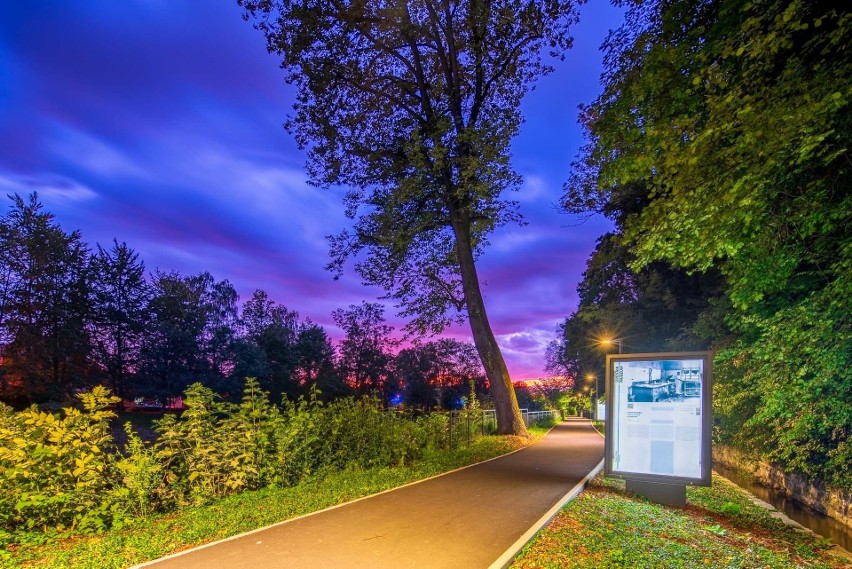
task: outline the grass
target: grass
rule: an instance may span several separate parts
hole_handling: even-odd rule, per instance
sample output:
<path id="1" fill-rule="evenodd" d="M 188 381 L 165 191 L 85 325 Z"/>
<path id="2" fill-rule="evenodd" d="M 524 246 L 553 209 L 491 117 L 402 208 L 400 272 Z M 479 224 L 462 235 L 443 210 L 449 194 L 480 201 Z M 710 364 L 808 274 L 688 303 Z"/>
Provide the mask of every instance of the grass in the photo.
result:
<path id="1" fill-rule="evenodd" d="M 42 534 L 16 535 L 18 543 L 0 549 L 0 566 L 6 568 L 31 567 L 107 569 L 125 567 L 309 513 L 406 484 L 507 453 L 527 445 L 528 440 L 515 437 L 486 437 L 475 440 L 469 447 L 432 453 L 413 465 L 401 467 L 330 472 L 294 487 L 286 488 L 270 488 L 233 495 L 204 506 L 188 508 L 163 516 L 137 520 L 130 525 L 94 536 L 48 539 Z M 530 428 L 533 440 L 541 437 L 548 429 Z"/>
<path id="2" fill-rule="evenodd" d="M 849 561 L 827 554 L 827 541 L 796 530 L 771 517 L 768 511 L 754 504 L 733 484 L 714 476 L 712 488 L 687 488 L 687 507 L 671 508 L 658 505 L 626 492 L 623 481 L 601 475 L 582 493 L 565 507 L 522 551 L 511 566 L 517 569 L 550 568 L 700 568 L 825 568 L 852 567 Z"/>

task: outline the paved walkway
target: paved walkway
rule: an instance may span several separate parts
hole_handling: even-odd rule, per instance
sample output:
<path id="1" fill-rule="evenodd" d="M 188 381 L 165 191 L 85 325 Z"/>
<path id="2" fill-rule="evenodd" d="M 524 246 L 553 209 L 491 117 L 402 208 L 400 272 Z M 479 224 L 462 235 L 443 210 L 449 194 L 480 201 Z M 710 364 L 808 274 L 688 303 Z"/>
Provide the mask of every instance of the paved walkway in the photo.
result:
<path id="1" fill-rule="evenodd" d="M 581 489 L 588 473 L 598 467 L 603 457 L 603 439 L 586 419 L 570 419 L 556 427 L 539 443 L 507 456 L 320 512 L 144 564 L 155 569 L 366 568 L 480 568 L 504 566 L 530 537 L 555 514 L 560 506 Z"/>

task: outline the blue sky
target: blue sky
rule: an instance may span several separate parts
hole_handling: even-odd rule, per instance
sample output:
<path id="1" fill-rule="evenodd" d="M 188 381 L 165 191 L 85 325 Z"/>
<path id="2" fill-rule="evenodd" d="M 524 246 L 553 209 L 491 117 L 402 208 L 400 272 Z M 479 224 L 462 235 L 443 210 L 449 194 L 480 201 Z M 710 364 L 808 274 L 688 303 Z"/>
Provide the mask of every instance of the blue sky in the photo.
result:
<path id="1" fill-rule="evenodd" d="M 354 273 L 336 281 L 323 268 L 328 258 L 325 237 L 347 226 L 340 194 L 307 186 L 303 155 L 282 126 L 293 101 L 293 89 L 285 84 L 276 57 L 266 54 L 264 37 L 243 20 L 236 1 L 166 0 L 4 2 L 0 8 L 0 193 L 37 193 L 65 230 L 79 229 L 88 243 L 108 245 L 116 237 L 139 252 L 149 270 L 210 271 L 215 278 L 231 280 L 244 300 L 257 288 L 265 289 L 273 299 L 321 324 L 338 337 L 330 316 L 333 309 L 377 298 L 382 291 L 362 286 Z M 579 221 L 558 212 L 555 206 L 583 136 L 577 121 L 577 104 L 592 101 L 600 89 L 601 55 L 598 49 L 608 30 L 619 25 L 622 14 L 606 2 L 593 1 L 583 7 L 572 51 L 524 100 L 525 123 L 513 145 L 513 166 L 524 178 L 524 188 L 515 196 L 529 225 L 500 228 L 479 264 L 489 317 L 515 380 L 542 374 L 545 346 L 555 335 L 555 326 L 577 306 L 576 287 L 597 237 L 609 227 L 603 219 Z M 458 339 L 470 339 L 466 326 L 447 332 Z M 389 323 L 402 326 L 389 307 Z"/>

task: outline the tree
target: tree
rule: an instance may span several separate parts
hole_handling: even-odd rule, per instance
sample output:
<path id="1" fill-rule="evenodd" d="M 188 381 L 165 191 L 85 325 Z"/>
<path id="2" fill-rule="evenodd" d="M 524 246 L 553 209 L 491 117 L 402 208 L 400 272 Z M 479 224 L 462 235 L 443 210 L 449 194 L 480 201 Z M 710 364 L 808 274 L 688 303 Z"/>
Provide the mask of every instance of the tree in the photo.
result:
<path id="1" fill-rule="evenodd" d="M 590 374 L 600 378 L 604 373 L 604 356 L 609 348 L 601 343 L 601 339 L 617 337 L 621 339 L 626 350 L 632 352 L 652 352 L 708 349 L 712 340 L 724 337 L 727 329 L 714 308 L 724 303 L 723 280 L 716 269 L 693 275 L 659 260 L 637 270 L 631 267 L 635 257 L 618 232 L 603 235 L 589 259 L 581 281 L 578 286 L 579 306 L 558 328 L 558 339 L 549 344 L 546 356 L 547 369 L 550 374 L 579 378 Z"/>
<path id="2" fill-rule="evenodd" d="M 300 325 L 295 346 L 296 358 L 296 364 L 294 372 L 294 378 L 298 384 L 302 393 L 309 393 L 312 386 L 316 386 L 324 399 L 334 399 L 346 395 L 349 391 L 348 387 L 340 378 L 336 371 L 334 361 L 335 351 L 330 339 L 322 327 L 312 322 L 308 321 Z"/>
<path id="3" fill-rule="evenodd" d="M 660 1 L 631 5 L 625 25 L 608 38 L 603 94 L 582 113 L 590 138 L 566 187 L 565 204 L 569 211 L 605 211 L 641 187 L 647 199 L 640 209 L 620 217 L 623 244 L 632 249 L 631 267 L 638 271 L 660 260 L 691 273 L 716 269 L 724 276 L 726 301 L 722 316 L 733 334 L 716 340 L 716 412 L 723 439 L 794 471 L 823 477 L 829 484 L 852 489 L 848 466 L 852 458 L 852 379 L 848 364 L 852 341 L 852 323 L 847 316 L 852 290 L 848 276 L 852 263 L 852 204 L 849 135 L 852 130 L 852 14 L 831 1 L 763 0 L 752 2 L 688 0 L 684 2 Z"/>
<path id="4" fill-rule="evenodd" d="M 158 272 L 152 278 L 152 295 L 147 309 L 150 319 L 140 354 L 140 374 L 143 381 L 139 385 L 146 394 L 163 398 L 178 396 L 191 384 L 203 380 L 210 380 L 212 373 L 211 363 L 205 356 L 204 335 L 208 322 L 207 306 L 205 306 L 205 285 L 208 281 L 203 274 L 193 277 L 187 277 L 175 272 Z"/>
<path id="5" fill-rule="evenodd" d="M 573 390 L 577 383 L 573 377 L 561 376 L 552 376 L 539 379 L 534 382 L 529 382 L 527 385 L 529 390 L 535 395 L 539 396 L 545 400 L 551 409 L 558 409 L 563 395 Z"/>
<path id="6" fill-rule="evenodd" d="M 298 88 L 295 112 L 286 125 L 301 146 L 308 146 L 308 173 L 317 186 L 347 186 L 346 213 L 356 219 L 354 231 L 345 231 L 332 239 L 330 268 L 340 272 L 347 259 L 366 253 L 355 269 L 366 283 L 381 286 L 409 321 L 409 331 L 440 333 L 453 319 L 467 316 L 477 350 L 492 387 L 500 434 L 526 434 L 507 368 L 487 317 L 475 262 L 484 249 L 488 234 L 503 224 L 520 220 L 515 203 L 499 197 L 504 191 L 517 189 L 521 180 L 509 165 L 509 146 L 522 120 L 518 104 L 537 79 L 551 70 L 542 60 L 542 51 L 548 48 L 557 56 L 570 46 L 569 26 L 576 21 L 575 2 L 551 0 L 450 1 L 414 0 L 389 4 L 374 2 L 312 2 L 237 0 L 266 37 L 269 51 L 280 56 L 287 81 Z"/>
<path id="7" fill-rule="evenodd" d="M 388 402 L 387 384 L 393 381 L 390 367 L 393 359 L 392 351 L 399 343 L 391 337 L 393 328 L 385 323 L 382 304 L 364 302 L 360 305 L 350 305 L 348 309 L 337 309 L 332 314 L 334 321 L 346 336 L 338 343 L 338 368 L 340 376 L 353 388 L 363 394 L 375 393 L 383 396 L 384 403 Z"/>
<path id="8" fill-rule="evenodd" d="M 149 299 L 149 288 L 144 275 L 145 268 L 137 253 L 125 244 L 114 240 L 112 249 L 107 250 L 100 246 L 91 259 L 92 285 L 92 318 L 91 322 L 94 360 L 105 371 L 114 393 L 121 397 L 127 397 L 129 393 L 128 380 L 138 368 L 139 352 L 147 320 L 147 311 Z"/>
<path id="9" fill-rule="evenodd" d="M 474 383 L 474 391 L 484 395 L 488 390 L 487 383 L 484 379 L 481 366 L 474 346 L 454 339 L 445 338 L 437 341 L 416 344 L 399 352 L 395 358 L 394 367 L 403 385 L 405 403 L 410 406 L 430 410 L 438 406 L 448 409 L 458 407 L 459 398 L 467 398 L 470 404 L 471 381 Z"/>
<path id="10" fill-rule="evenodd" d="M 4 266 L 0 271 L 3 276 L 3 323 L 7 342 L 3 349 L 3 382 L 7 397 L 17 397 L 27 401 L 42 401 L 46 399 L 62 399 L 70 395 L 74 387 L 85 384 L 89 374 L 89 338 L 85 328 L 90 314 L 89 294 L 90 276 L 88 269 L 89 252 L 78 231 L 67 233 L 56 223 L 53 215 L 42 211 L 43 207 L 34 192 L 27 200 L 17 195 L 11 196 L 13 204 L 0 223 L 0 245 Z"/>
<path id="11" fill-rule="evenodd" d="M 459 406 L 458 402 L 468 397 L 470 389 L 470 381 L 474 379 L 475 383 L 482 378 L 482 368 L 473 345 L 450 338 L 444 338 L 432 343 L 437 374 L 433 380 L 435 384 L 441 406 L 447 409 L 451 409 Z"/>
<path id="12" fill-rule="evenodd" d="M 201 307 L 205 315 L 205 322 L 201 344 L 204 356 L 210 367 L 211 374 L 206 383 L 220 392 L 228 392 L 236 396 L 249 376 L 242 376 L 233 382 L 231 375 L 236 365 L 236 344 L 239 325 L 238 306 L 239 297 L 233 285 L 227 280 L 217 281 L 207 271 L 194 278 L 201 289 Z"/>
<path id="13" fill-rule="evenodd" d="M 269 298 L 266 292 L 257 289 L 251 298 L 243 306 L 241 318 L 246 338 L 256 345 L 262 355 L 265 372 L 256 375 L 264 389 L 269 391 L 273 400 L 279 400 L 283 393 L 294 400 L 299 394 L 298 382 L 293 376 L 298 362 L 297 344 L 299 329 L 299 320 L 298 313 L 278 304 Z"/>
<path id="14" fill-rule="evenodd" d="M 440 404 L 440 398 L 433 380 L 437 375 L 436 362 L 433 342 L 425 345 L 417 345 L 400 350 L 396 356 L 394 363 L 395 372 L 403 385 L 404 396 L 403 401 L 409 407 L 430 411 Z"/>

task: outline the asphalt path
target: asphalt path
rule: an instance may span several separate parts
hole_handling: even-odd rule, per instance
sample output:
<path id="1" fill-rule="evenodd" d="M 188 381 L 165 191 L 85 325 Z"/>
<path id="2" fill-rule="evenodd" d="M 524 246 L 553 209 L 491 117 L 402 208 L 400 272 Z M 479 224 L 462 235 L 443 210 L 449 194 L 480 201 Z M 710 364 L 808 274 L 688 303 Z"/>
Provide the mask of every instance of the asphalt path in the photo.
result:
<path id="1" fill-rule="evenodd" d="M 538 443 L 508 455 L 433 478 L 200 547 L 138 566 L 165 569 L 388 568 L 482 568 L 505 566 L 524 543 L 558 511 L 559 507 L 581 490 L 590 473 L 600 468 L 603 455 L 603 439 L 586 419 L 570 419 L 555 427 Z"/>

